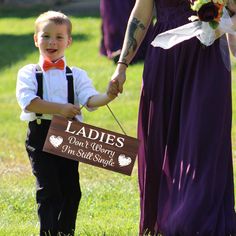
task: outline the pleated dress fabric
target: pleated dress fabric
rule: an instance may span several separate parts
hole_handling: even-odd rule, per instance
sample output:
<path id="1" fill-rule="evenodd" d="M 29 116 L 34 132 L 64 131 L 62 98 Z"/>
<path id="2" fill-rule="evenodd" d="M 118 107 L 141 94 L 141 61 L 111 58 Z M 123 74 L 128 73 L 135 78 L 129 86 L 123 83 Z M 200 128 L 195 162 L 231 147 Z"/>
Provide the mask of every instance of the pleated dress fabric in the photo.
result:
<path id="1" fill-rule="evenodd" d="M 231 119 L 232 115 L 231 92 L 231 74 L 224 62 L 220 45 L 220 40 L 216 40 L 213 45 L 207 47 L 201 44 L 196 37 L 179 44 L 168 50 L 149 46 L 146 57 L 143 75 L 143 81 L 139 111 L 138 136 L 141 141 L 138 158 L 138 164 L 141 204 L 140 235 L 148 234 L 153 235 L 161 234 L 165 236 L 223 236 L 236 235 L 236 216 L 234 206 L 234 192 L 231 135 Z M 188 23 L 188 17 L 193 15 L 188 1 L 172 0 L 156 0 L 156 8 L 157 22 L 153 30 L 152 39 L 160 33 Z M 227 49 L 225 52 L 229 57 Z"/>

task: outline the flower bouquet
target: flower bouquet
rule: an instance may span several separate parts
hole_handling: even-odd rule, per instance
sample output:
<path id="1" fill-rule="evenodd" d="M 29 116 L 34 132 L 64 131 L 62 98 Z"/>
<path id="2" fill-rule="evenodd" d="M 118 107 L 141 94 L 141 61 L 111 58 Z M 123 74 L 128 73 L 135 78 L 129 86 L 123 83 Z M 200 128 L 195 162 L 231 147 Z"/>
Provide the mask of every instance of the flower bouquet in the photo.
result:
<path id="1" fill-rule="evenodd" d="M 229 4 L 231 4 L 231 7 L 236 5 L 236 0 L 189 0 L 190 6 L 192 10 L 196 12 L 196 15 L 190 17 L 189 20 L 192 22 L 174 29 L 167 31 L 156 36 L 156 37 L 151 44 L 155 47 L 160 47 L 165 49 L 169 49 L 175 45 L 191 38 L 196 37 L 200 40 L 200 42 L 206 46 L 210 46 L 219 37 L 225 33 L 236 34 L 235 30 L 233 26 L 228 9 Z M 236 11 L 236 7 L 233 9 L 234 13 Z"/>
<path id="2" fill-rule="evenodd" d="M 192 10 L 197 12 L 197 18 L 201 21 L 205 22 L 209 22 L 209 25 L 214 29 L 216 29 L 218 26 L 221 18 L 223 14 L 223 8 L 224 8 L 226 3 L 225 2 L 224 0 L 192 0 L 190 1 L 191 5 L 191 8 Z"/>

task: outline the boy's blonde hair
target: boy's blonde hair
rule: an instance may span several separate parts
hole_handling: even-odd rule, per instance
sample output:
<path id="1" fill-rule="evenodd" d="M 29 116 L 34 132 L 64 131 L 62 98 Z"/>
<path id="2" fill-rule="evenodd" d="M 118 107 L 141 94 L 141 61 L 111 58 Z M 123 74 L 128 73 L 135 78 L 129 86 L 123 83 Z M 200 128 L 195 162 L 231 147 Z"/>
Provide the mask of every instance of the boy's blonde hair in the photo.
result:
<path id="1" fill-rule="evenodd" d="M 40 24 L 47 21 L 50 21 L 56 24 L 62 25 L 63 24 L 67 25 L 68 33 L 69 36 L 71 36 L 72 28 L 72 24 L 69 18 L 64 14 L 60 12 L 54 11 L 48 11 L 39 15 L 35 22 L 35 31 L 36 35 L 38 33 Z"/>

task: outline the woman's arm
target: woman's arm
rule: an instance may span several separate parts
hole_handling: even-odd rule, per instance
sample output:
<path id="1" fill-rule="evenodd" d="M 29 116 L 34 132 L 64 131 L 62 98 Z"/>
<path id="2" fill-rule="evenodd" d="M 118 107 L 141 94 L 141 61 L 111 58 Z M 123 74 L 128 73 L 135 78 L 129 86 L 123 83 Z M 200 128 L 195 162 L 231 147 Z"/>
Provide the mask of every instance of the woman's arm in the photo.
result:
<path id="1" fill-rule="evenodd" d="M 135 6 L 134 7 L 129 18 L 126 31 L 122 49 L 119 61 L 124 63 L 129 64 L 132 59 L 137 51 L 146 33 L 151 21 L 153 16 L 153 12 L 154 2 L 153 0 L 136 0 Z"/>
<path id="2" fill-rule="evenodd" d="M 232 12 L 230 13 L 235 13 L 236 11 L 236 0 L 228 0 L 227 3 L 227 8 Z"/>
<path id="3" fill-rule="evenodd" d="M 227 37 L 230 50 L 233 56 L 236 57 L 236 35 L 228 34 Z"/>
<path id="4" fill-rule="evenodd" d="M 229 48 L 234 57 L 236 57 L 236 35 L 232 34 L 227 34 L 227 36 Z M 236 33 L 236 13 L 235 15 L 236 9 L 236 5 L 234 1 L 229 1 L 228 6 L 228 7 L 232 14 L 231 19 L 231 20 L 233 24 L 232 28 Z"/>
<path id="5" fill-rule="evenodd" d="M 126 79 L 126 70 L 133 57 L 134 57 L 146 33 L 151 21 L 153 16 L 154 0 L 137 0 L 129 18 L 124 40 L 120 57 L 115 71 L 112 77 L 112 81 L 118 81 L 118 89 L 121 94 L 123 90 L 123 85 Z"/>

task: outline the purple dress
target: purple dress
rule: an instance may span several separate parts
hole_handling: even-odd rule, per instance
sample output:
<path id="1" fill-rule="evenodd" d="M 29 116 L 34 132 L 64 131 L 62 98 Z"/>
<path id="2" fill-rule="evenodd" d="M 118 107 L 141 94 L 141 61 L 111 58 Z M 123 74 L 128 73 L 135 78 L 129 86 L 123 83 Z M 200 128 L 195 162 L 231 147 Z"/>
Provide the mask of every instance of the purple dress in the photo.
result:
<path id="1" fill-rule="evenodd" d="M 134 5 L 136 0 L 100 0 L 100 12 L 102 20 L 102 36 L 100 48 L 100 53 L 106 56 L 111 59 L 118 58 L 122 47 L 126 29 L 129 17 Z M 152 25 L 151 25 L 148 32 L 139 49 L 135 57 L 132 61 L 133 62 L 144 59 L 147 47 L 149 44 Z"/>
<path id="2" fill-rule="evenodd" d="M 232 114 L 231 101 L 231 75 L 224 65 L 221 56 L 218 39 L 212 46 L 204 47 L 196 37 L 167 50 L 150 46 L 147 51 L 143 75 L 143 83 L 139 113 L 138 135 L 141 142 L 139 153 L 139 178 L 141 202 L 140 234 L 156 235 L 160 233 L 166 236 L 223 236 L 236 235 L 236 216 L 234 208 L 234 191 L 231 142 L 231 118 Z M 155 0 L 158 21 L 154 28 L 152 38 L 164 31 L 189 23 L 188 17 L 192 15 L 188 1 L 174 0 Z"/>

